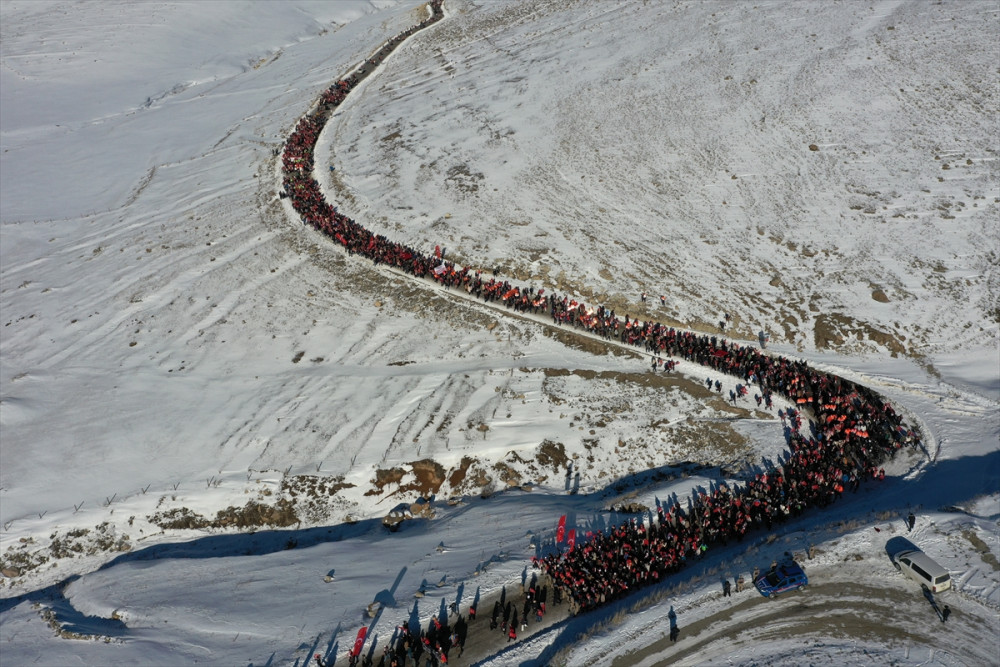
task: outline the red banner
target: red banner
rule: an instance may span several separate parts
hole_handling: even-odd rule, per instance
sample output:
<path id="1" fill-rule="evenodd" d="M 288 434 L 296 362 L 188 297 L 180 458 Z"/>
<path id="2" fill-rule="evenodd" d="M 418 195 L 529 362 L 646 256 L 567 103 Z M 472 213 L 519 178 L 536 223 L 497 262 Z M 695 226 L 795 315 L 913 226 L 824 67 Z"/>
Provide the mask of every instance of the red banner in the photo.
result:
<path id="1" fill-rule="evenodd" d="M 568 535 L 567 542 L 569 550 L 572 551 L 575 546 L 576 537 L 576 533 L 575 529 L 570 529 Z"/>
<path id="2" fill-rule="evenodd" d="M 439 260 L 441 257 L 441 250 L 440 245 L 436 245 L 435 248 L 435 255 Z"/>
<path id="3" fill-rule="evenodd" d="M 352 658 L 360 655 L 365 639 L 367 631 L 367 627 L 361 627 L 358 633 L 353 647 L 350 654 Z"/>
<path id="4" fill-rule="evenodd" d="M 565 534 L 565 529 L 566 515 L 562 515 L 559 520 L 557 529 L 556 540 L 557 544 L 562 542 Z"/>

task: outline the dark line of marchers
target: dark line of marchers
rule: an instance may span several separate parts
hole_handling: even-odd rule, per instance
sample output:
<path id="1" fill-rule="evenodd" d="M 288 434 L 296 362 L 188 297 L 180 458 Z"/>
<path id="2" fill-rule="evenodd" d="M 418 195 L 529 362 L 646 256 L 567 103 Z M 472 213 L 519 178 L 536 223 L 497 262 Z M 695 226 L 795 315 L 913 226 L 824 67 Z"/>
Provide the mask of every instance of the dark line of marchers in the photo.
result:
<path id="1" fill-rule="evenodd" d="M 614 335 L 628 345 L 654 345 L 653 355 L 678 356 L 728 374 L 742 373 L 745 379 L 752 368 L 763 390 L 761 371 L 794 371 L 793 386 L 767 387 L 796 403 L 811 409 L 821 428 L 833 421 L 836 425 L 838 407 L 852 406 L 859 428 L 852 433 L 823 432 L 827 447 L 850 448 L 856 471 L 864 477 L 894 455 L 905 444 L 919 443 L 919 432 L 905 428 L 888 403 L 872 390 L 840 377 L 810 369 L 805 362 L 795 362 L 745 346 L 690 331 L 676 330 L 656 322 L 623 321 L 602 307 L 595 310 L 566 297 L 548 295 L 495 279 L 485 280 L 479 272 L 444 261 L 436 250 L 431 256 L 372 232 L 327 203 L 317 182 L 313 177 L 314 151 L 320 132 L 347 95 L 376 69 L 397 46 L 414 33 L 438 22 L 443 16 L 442 0 L 431 0 L 431 17 L 391 39 L 352 73 L 323 92 L 313 110 L 306 114 L 286 141 L 282 155 L 282 198 L 288 198 L 303 221 L 346 248 L 349 254 L 360 254 L 378 264 L 387 264 L 420 279 L 430 279 L 448 287 L 458 286 L 486 302 L 501 301 L 509 311 L 551 314 L 554 325 L 569 323 L 607 338 Z M 759 476 L 742 487 L 733 485 L 730 499 L 749 499 L 751 489 L 763 489 Z M 706 546 L 726 540 L 723 535 L 701 540 Z M 558 614 L 552 609 L 542 627 L 550 626 Z M 835 486 L 827 494 L 832 501 L 844 490 Z M 808 498 L 802 504 L 803 511 L 813 505 Z M 641 585 L 664 581 L 656 578 Z M 479 617 L 486 612 L 484 599 Z M 832 401 L 846 397 L 838 406 Z M 772 476 L 784 471 L 771 469 Z M 487 623 L 482 617 L 476 626 Z M 630 596 L 638 586 L 627 590 Z"/>

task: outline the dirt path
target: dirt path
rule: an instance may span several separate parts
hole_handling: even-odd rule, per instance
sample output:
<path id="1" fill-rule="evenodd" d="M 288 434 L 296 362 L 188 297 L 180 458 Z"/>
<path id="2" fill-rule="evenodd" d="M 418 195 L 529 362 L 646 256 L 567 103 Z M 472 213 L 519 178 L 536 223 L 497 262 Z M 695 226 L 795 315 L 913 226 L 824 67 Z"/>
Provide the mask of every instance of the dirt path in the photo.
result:
<path id="1" fill-rule="evenodd" d="M 498 653 L 514 642 L 508 641 L 508 637 L 499 628 L 489 630 L 490 618 L 495 600 L 499 599 L 500 595 L 493 595 L 481 601 L 478 613 L 479 618 L 469 626 L 469 632 L 462 656 L 450 656 L 449 665 L 463 666 L 476 664 Z M 518 629 L 517 641 L 522 641 L 566 619 L 569 614 L 569 604 L 565 601 L 559 605 L 552 605 L 551 586 L 548 593 L 547 612 L 541 623 L 536 622 L 534 616 L 530 616 L 527 626 L 524 630 Z M 508 599 L 511 599 L 520 616 L 525 601 L 519 585 L 508 586 Z"/>
<path id="2" fill-rule="evenodd" d="M 627 667 L 640 664 L 644 667 L 697 664 L 731 655 L 751 647 L 757 659 L 767 662 L 768 644 L 793 638 L 808 646 L 811 638 L 837 636 L 882 646 L 928 644 L 928 625 L 933 628 L 937 646 L 968 664 L 993 664 L 999 656 L 980 652 L 983 637 L 997 634 L 996 622 L 990 623 L 982 605 L 952 593 L 942 594 L 937 601 L 941 605 L 947 604 L 954 610 L 947 623 L 942 623 L 919 590 L 912 586 L 899 587 L 896 582 L 887 582 L 886 587 L 875 587 L 840 577 L 829 579 L 832 570 L 828 568 L 817 572 L 819 581 L 800 592 L 792 592 L 773 600 L 765 599 L 752 590 L 735 596 L 733 605 L 688 624 L 683 623 L 684 612 L 678 615 L 676 640 L 671 640 L 668 626 L 664 628 L 664 636 L 641 649 L 615 659 L 611 664 L 617 667 Z"/>
<path id="3" fill-rule="evenodd" d="M 519 624 L 516 640 L 509 640 L 507 632 L 502 632 L 500 627 L 490 630 L 490 624 L 494 603 L 498 601 L 510 602 L 520 620 L 525 598 L 519 583 L 507 584 L 504 589 L 480 599 L 476 620 L 469 622 L 466 607 L 461 618 L 457 615 L 449 615 L 448 624 L 452 629 L 464 621 L 467 628 L 463 650 L 452 649 L 448 655 L 448 667 L 466 667 L 478 664 L 500 653 L 507 647 L 527 639 L 569 618 L 570 604 L 564 600 L 560 605 L 553 604 L 552 588 L 547 576 L 543 575 L 538 571 L 533 571 L 539 576 L 538 591 L 543 586 L 547 587 L 547 610 L 541 622 L 537 622 L 534 615 L 530 615 L 526 627 L 522 630 Z M 336 667 L 349 665 L 346 657 L 336 662 Z M 423 619 L 423 629 L 428 630 L 428 620 Z M 426 660 L 426 652 L 420 660 L 420 665 Z M 379 663 L 376 655 L 375 664 Z"/>

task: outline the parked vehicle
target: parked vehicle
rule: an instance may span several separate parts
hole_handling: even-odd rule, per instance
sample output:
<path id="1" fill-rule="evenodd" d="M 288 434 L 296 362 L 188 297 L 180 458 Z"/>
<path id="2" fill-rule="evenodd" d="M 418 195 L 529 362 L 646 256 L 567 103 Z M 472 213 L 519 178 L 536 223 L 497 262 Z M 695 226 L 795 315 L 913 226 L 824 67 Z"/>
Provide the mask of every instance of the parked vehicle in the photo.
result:
<path id="1" fill-rule="evenodd" d="M 919 549 L 913 549 L 898 552 L 892 556 L 892 562 L 896 568 L 918 583 L 928 588 L 932 592 L 937 593 L 950 589 L 952 584 L 949 572 Z"/>
<path id="2" fill-rule="evenodd" d="M 792 590 L 800 590 L 808 584 L 808 578 L 800 566 L 792 560 L 780 565 L 768 572 L 761 574 L 754 580 L 754 584 L 760 594 L 766 597 L 773 598 L 782 593 Z"/>

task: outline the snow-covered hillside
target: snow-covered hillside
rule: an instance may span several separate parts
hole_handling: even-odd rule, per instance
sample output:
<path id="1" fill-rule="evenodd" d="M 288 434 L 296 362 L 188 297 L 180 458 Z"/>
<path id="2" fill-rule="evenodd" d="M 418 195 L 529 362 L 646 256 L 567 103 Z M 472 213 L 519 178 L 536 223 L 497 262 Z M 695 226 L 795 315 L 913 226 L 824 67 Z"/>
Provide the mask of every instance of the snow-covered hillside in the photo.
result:
<path id="1" fill-rule="evenodd" d="M 737 317 L 737 332 L 752 339 L 760 328 L 798 348 L 905 354 L 937 367 L 958 349 L 996 354 L 998 256 L 997 49 L 996 3 L 881 2 L 862 7 L 832 3 L 543 3 L 484 4 L 437 30 L 434 38 L 403 51 L 338 124 L 332 152 L 352 204 L 388 232 L 420 245 L 442 242 L 472 263 L 499 265 L 520 276 L 578 287 L 617 305 L 712 327 L 724 311 Z M 667 295 L 667 308 L 641 309 L 639 295 Z"/>
<path id="2" fill-rule="evenodd" d="M 514 586 L 563 513 L 580 529 L 624 520 L 609 507 L 679 496 L 782 454 L 782 424 L 747 401 L 735 406 L 702 389 L 706 372 L 682 364 L 680 376 L 650 375 L 647 358 L 464 299 L 347 255 L 293 217 L 278 198 L 277 151 L 320 93 L 391 37 L 427 16 L 418 2 L 37 3 L 9 0 L 0 5 L 0 395 L 0 630 L 5 664 L 304 664 L 314 652 L 342 658 L 359 626 L 369 624 L 379 652 L 398 622 Z M 800 663 L 803 643 L 812 664 L 981 664 L 995 661 L 1000 601 L 1000 439 L 998 81 L 1000 10 L 993 1 L 838 3 L 445 2 L 446 20 L 410 38 L 353 93 L 322 134 L 319 173 L 331 201 L 377 232 L 430 252 L 439 243 L 457 261 L 641 315 L 712 333 L 724 312 L 734 316 L 733 336 L 749 340 L 766 330 L 776 351 L 877 389 L 924 430 L 926 451 L 895 460 L 887 481 L 770 534 L 713 552 L 653 595 L 563 623 L 484 658 L 490 664 Z M 911 508 L 919 515 L 912 539 L 951 571 L 953 620 L 942 626 L 918 589 L 895 574 L 883 549 Z M 812 546 L 819 552 L 807 565 L 814 589 L 794 600 L 722 599 L 718 578 Z M 393 506 L 434 493 L 431 514 L 390 535 L 380 521 Z M 682 631 L 676 644 L 664 639 L 672 610 Z M 375 599 L 386 606 L 374 623 L 363 611 Z M 800 610 L 830 623 L 804 623 Z"/>

